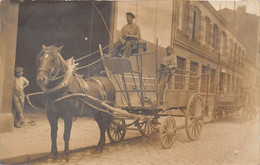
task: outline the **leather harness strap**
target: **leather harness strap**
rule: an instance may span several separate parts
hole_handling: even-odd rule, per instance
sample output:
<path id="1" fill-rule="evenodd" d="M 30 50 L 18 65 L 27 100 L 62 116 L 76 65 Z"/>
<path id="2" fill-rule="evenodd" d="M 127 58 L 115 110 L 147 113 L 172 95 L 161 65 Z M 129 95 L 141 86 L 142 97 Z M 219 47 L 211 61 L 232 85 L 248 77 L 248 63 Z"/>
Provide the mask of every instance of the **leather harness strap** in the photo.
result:
<path id="1" fill-rule="evenodd" d="M 101 88 L 101 91 L 100 91 L 102 98 L 103 101 L 105 102 L 109 101 L 107 99 L 107 94 L 102 83 L 100 82 L 101 81 L 93 77 L 91 77 L 91 80 L 95 81 L 96 83 L 97 81 L 97 85 L 98 83 Z"/>

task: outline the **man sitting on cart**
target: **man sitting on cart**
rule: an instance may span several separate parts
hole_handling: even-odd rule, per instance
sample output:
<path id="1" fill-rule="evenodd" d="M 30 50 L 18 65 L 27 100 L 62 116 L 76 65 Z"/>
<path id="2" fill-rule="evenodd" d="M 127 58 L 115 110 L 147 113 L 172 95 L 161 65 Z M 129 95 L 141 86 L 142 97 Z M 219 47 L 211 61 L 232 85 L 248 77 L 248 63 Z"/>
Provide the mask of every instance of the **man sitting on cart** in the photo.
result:
<path id="1" fill-rule="evenodd" d="M 141 32 L 139 26 L 133 22 L 133 21 L 135 17 L 133 13 L 129 12 L 127 12 L 126 15 L 127 24 L 122 27 L 120 36 L 118 41 L 113 44 L 112 52 L 108 53 L 110 54 L 109 57 L 123 57 L 128 58 L 131 54 L 132 50 L 137 48 L 138 46 L 138 41 L 140 40 L 141 36 Z M 124 52 L 123 53 L 123 54 L 120 53 Z"/>
<path id="2" fill-rule="evenodd" d="M 166 84 L 170 82 L 172 74 L 176 70 L 177 66 L 177 59 L 175 53 L 174 55 L 174 50 L 172 46 L 168 46 L 166 49 L 166 52 L 167 56 L 165 57 L 163 57 L 162 62 L 160 66 L 160 77 L 158 89 L 158 100 L 160 105 L 163 105 L 163 99 L 164 93 L 166 86 Z"/>

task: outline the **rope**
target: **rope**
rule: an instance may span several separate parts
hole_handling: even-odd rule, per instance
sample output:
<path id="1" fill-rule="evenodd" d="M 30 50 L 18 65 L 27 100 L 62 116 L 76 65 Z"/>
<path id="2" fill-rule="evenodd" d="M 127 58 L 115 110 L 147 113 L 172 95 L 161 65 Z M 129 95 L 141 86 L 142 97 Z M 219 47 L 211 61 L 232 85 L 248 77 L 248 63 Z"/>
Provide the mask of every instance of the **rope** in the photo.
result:
<path id="1" fill-rule="evenodd" d="M 91 22 L 90 35 L 89 51 L 89 53 L 90 53 L 92 45 L 92 40 L 93 26 L 93 22 L 94 12 L 94 8 L 92 5 L 92 9 Z"/>
<path id="2" fill-rule="evenodd" d="M 84 66 L 78 68 L 75 70 L 79 70 L 85 68 L 86 68 L 97 63 L 103 59 L 100 59 L 96 61 Z"/>
<path id="3" fill-rule="evenodd" d="M 101 13 L 100 11 L 94 3 L 93 1 L 92 3 L 93 5 L 97 10 L 100 15 L 101 18 L 106 28 L 112 42 L 113 42 L 113 38 L 109 30 L 109 28 L 108 28 L 104 18 Z"/>
<path id="4" fill-rule="evenodd" d="M 109 45 L 108 45 L 102 49 L 103 50 L 111 46 L 112 45 L 113 45 L 113 40 L 113 38 L 110 32 L 108 27 L 102 14 L 98 8 L 94 3 L 93 1 L 92 3 L 94 7 L 95 7 L 99 14 L 104 24 L 109 35 L 112 42 L 112 44 Z M 98 50 L 90 54 L 84 56 L 80 58 L 75 60 L 75 62 L 76 62 L 89 57 L 99 52 L 100 50 Z M 91 32 L 92 30 L 93 22 L 91 22 Z M 93 12 L 92 14 L 92 20 L 93 18 Z M 92 35 L 90 39 L 91 41 L 92 39 Z"/>
<path id="5" fill-rule="evenodd" d="M 96 51 L 90 54 L 84 56 L 80 58 L 75 60 L 75 62 L 76 62 L 89 57 L 99 52 L 99 50 Z M 107 47 L 102 48 L 102 50 L 103 50 L 111 46 L 112 45 L 113 45 L 113 43 L 111 44 L 106 46 Z"/>

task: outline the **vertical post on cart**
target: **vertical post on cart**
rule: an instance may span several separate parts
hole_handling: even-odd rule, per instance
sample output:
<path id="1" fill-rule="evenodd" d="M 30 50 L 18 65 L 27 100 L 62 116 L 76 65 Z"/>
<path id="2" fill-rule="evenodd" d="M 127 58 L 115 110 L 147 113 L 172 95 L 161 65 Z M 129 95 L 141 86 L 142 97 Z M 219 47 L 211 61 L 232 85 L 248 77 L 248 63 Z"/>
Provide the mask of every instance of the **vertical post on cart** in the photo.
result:
<path id="1" fill-rule="evenodd" d="M 156 81 L 156 106 L 158 106 L 158 85 L 159 81 L 158 72 L 158 57 L 157 59 L 158 49 L 157 51 L 158 47 L 158 38 L 156 39 L 155 52 L 155 67 Z"/>

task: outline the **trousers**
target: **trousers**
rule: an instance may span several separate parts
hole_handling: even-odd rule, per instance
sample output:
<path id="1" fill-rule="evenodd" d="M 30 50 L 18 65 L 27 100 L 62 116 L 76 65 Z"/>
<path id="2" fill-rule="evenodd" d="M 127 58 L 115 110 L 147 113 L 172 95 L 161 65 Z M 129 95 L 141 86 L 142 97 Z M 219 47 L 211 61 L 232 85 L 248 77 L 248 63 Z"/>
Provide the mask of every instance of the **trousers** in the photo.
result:
<path id="1" fill-rule="evenodd" d="M 16 127 L 20 127 L 23 124 L 24 120 L 24 115 L 23 110 L 24 112 L 24 107 L 25 95 L 23 90 L 14 89 L 13 96 L 14 113 L 14 124 Z"/>
<path id="2" fill-rule="evenodd" d="M 113 48 L 112 53 L 111 52 L 112 57 L 118 57 L 118 55 L 122 53 L 123 57 L 129 58 L 129 57 L 131 54 L 133 49 L 138 47 L 138 42 L 137 40 L 129 39 L 128 41 L 127 39 L 125 43 L 123 43 L 119 40 L 113 44 Z"/>

